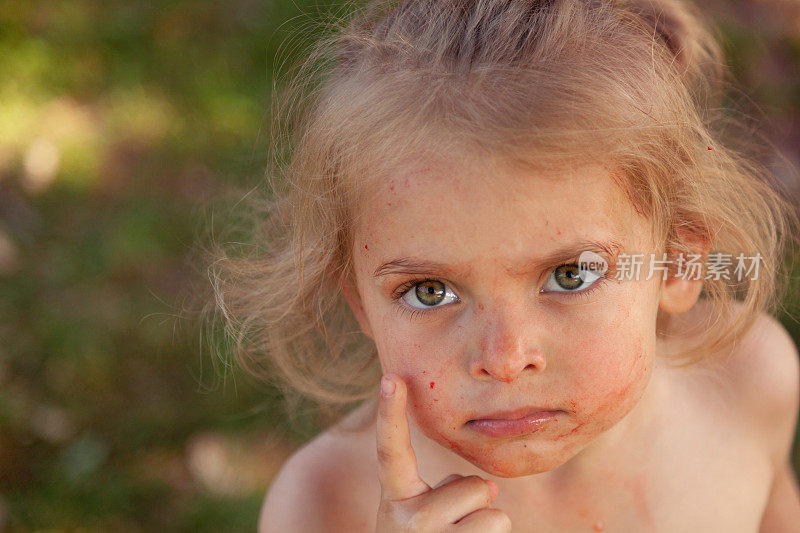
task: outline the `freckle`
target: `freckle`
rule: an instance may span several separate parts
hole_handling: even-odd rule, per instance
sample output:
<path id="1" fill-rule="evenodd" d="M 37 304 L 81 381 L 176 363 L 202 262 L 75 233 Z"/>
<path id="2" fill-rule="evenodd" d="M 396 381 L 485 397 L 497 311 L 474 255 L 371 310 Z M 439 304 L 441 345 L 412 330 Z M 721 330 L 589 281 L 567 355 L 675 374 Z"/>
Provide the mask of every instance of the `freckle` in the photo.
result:
<path id="1" fill-rule="evenodd" d="M 435 382 L 431 381 L 429 385 L 432 390 L 435 386 Z"/>

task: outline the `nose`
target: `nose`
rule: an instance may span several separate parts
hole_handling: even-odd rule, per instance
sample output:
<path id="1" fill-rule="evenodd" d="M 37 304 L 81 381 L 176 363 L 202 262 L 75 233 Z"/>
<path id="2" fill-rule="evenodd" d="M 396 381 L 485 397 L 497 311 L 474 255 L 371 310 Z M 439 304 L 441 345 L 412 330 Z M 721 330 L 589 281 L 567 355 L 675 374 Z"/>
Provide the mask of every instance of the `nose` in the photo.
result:
<path id="1" fill-rule="evenodd" d="M 478 353 L 470 363 L 470 373 L 475 378 L 484 381 L 497 380 L 510 383 L 516 380 L 522 372 L 541 373 L 546 367 L 546 357 L 540 348 L 537 330 L 539 328 L 528 312 L 523 311 L 519 306 L 503 306 L 488 314 L 485 326 L 480 336 Z"/>

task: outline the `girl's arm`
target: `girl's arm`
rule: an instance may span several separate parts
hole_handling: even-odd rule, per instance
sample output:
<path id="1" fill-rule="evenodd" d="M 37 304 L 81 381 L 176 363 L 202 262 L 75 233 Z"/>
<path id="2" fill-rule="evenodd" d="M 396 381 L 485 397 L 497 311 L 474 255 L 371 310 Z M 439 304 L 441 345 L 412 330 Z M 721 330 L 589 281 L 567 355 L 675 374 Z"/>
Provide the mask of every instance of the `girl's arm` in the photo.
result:
<path id="1" fill-rule="evenodd" d="M 785 462 L 776 475 L 760 528 L 760 533 L 795 533 L 800 525 L 800 492 L 793 468 L 789 462 Z"/>
<path id="2" fill-rule="evenodd" d="M 800 364 L 796 345 L 784 327 L 775 318 L 764 316 L 761 323 L 753 328 L 760 333 L 754 344 L 750 344 L 750 361 L 746 366 L 749 372 L 748 380 L 751 384 L 751 404 L 757 407 L 757 420 L 761 423 L 756 430 L 764 433 L 765 441 L 769 443 L 774 466 L 773 482 L 760 527 L 760 533 L 791 533 L 800 531 L 800 489 L 791 461 L 794 439 L 797 427 L 798 409 L 800 405 Z"/>

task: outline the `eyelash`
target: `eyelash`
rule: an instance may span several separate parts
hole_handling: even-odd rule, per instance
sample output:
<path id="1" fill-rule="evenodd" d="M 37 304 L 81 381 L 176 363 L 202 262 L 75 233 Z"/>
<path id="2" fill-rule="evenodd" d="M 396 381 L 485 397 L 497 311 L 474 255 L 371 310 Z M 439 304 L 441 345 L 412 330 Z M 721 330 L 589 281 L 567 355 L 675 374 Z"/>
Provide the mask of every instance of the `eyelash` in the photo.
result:
<path id="1" fill-rule="evenodd" d="M 396 289 L 392 296 L 392 301 L 396 303 L 397 309 L 401 316 L 407 314 L 412 319 L 422 314 L 434 311 L 435 307 L 428 310 L 416 309 L 403 304 L 400 300 L 406 293 L 416 285 L 428 281 L 435 281 L 444 282 L 435 278 L 427 277 L 418 277 L 408 280 Z M 586 289 L 579 291 L 547 291 L 550 292 L 556 292 L 566 298 L 571 299 L 585 300 L 593 292 L 606 282 L 607 276 L 605 275 L 599 277 Z M 575 263 L 566 263 L 557 266 L 550 270 L 548 276 L 555 268 Z"/>

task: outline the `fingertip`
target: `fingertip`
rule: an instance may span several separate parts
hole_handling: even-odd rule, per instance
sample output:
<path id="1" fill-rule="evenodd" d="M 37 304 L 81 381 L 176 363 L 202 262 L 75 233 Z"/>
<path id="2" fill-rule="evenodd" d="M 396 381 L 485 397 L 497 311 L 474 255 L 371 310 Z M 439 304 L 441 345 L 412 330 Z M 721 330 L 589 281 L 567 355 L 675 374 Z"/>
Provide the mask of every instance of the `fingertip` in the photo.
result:
<path id="1" fill-rule="evenodd" d="M 487 483 L 489 487 L 491 500 L 494 501 L 496 498 L 499 492 L 499 488 L 497 484 L 493 481 L 489 480 L 486 480 L 486 484 Z"/>
<path id="2" fill-rule="evenodd" d="M 396 390 L 396 386 L 395 382 L 391 379 L 391 374 L 386 374 L 381 379 L 381 395 L 386 398 L 392 397 Z"/>

